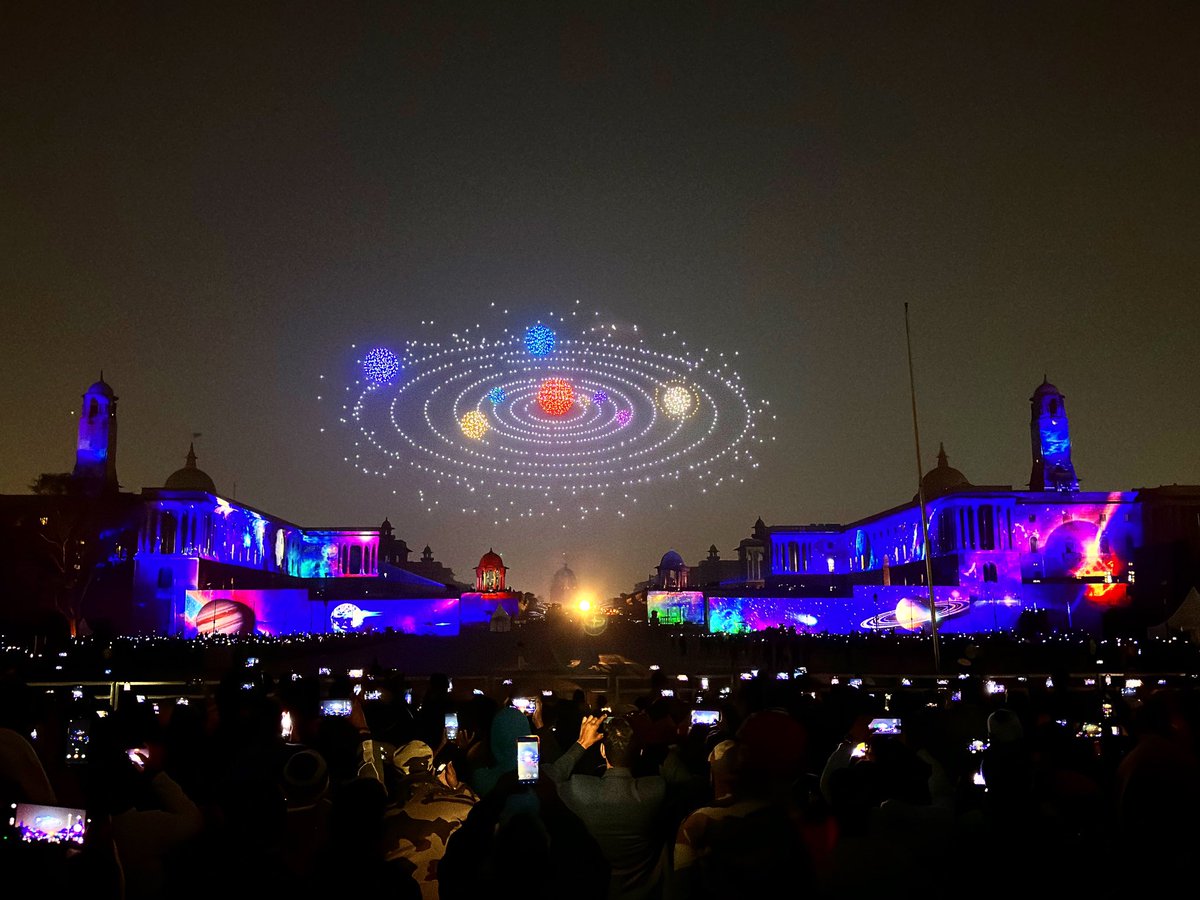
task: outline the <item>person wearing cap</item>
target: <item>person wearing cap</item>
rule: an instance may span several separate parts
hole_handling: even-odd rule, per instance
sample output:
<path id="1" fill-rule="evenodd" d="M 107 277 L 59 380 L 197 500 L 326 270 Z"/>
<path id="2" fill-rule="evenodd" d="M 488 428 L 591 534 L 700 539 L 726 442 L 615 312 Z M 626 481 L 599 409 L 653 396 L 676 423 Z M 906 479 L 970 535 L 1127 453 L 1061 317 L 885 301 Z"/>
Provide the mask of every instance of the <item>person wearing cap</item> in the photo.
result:
<path id="1" fill-rule="evenodd" d="M 412 869 L 413 877 L 420 887 L 423 900 L 438 900 L 438 865 L 445 853 L 447 842 L 464 821 L 479 798 L 469 787 L 458 782 L 453 757 L 454 745 L 447 745 L 437 757 L 431 747 L 422 740 L 412 740 L 397 748 L 390 759 L 398 782 L 385 812 L 384 825 L 386 859 L 390 862 L 400 859 Z"/>

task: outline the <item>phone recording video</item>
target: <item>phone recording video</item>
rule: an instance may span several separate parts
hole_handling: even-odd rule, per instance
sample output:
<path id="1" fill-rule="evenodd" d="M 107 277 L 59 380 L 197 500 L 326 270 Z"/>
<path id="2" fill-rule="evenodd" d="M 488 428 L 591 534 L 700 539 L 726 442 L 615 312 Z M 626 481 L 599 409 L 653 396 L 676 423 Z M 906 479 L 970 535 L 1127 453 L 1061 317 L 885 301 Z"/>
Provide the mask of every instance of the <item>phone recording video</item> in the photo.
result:
<path id="1" fill-rule="evenodd" d="M 720 720 L 720 710 L 698 709 L 692 709 L 690 719 L 692 726 L 714 726 L 718 724 Z"/>
<path id="2" fill-rule="evenodd" d="M 89 733 L 88 723 L 84 720 L 73 720 L 69 722 L 67 733 L 66 762 L 73 765 L 85 763 L 88 755 Z"/>
<path id="3" fill-rule="evenodd" d="M 522 784 L 534 784 L 538 781 L 540 756 L 540 738 L 536 735 L 527 735 L 517 739 L 516 744 L 518 781 Z"/>
<path id="4" fill-rule="evenodd" d="M 536 710 L 536 698 L 531 698 L 518 697 L 511 700 L 511 705 L 515 708 L 520 710 L 526 714 L 532 716 Z"/>
<path id="5" fill-rule="evenodd" d="M 444 720 L 444 724 L 446 732 L 446 737 L 448 741 L 454 741 L 457 737 L 459 725 L 457 713 L 453 712 L 445 713 Z"/>
<path id="6" fill-rule="evenodd" d="M 901 719 L 893 717 L 883 717 L 872 719 L 869 724 L 869 729 L 872 734 L 887 735 L 898 735 L 902 733 L 901 724 Z"/>
<path id="7" fill-rule="evenodd" d="M 85 809 L 36 804 L 16 803 L 11 806 L 13 810 L 12 823 L 22 841 L 83 845 L 86 836 L 88 821 Z"/>
<path id="8" fill-rule="evenodd" d="M 322 700 L 321 707 L 322 715 L 331 716 L 347 717 L 351 715 L 352 707 L 350 698 L 334 698 Z"/>

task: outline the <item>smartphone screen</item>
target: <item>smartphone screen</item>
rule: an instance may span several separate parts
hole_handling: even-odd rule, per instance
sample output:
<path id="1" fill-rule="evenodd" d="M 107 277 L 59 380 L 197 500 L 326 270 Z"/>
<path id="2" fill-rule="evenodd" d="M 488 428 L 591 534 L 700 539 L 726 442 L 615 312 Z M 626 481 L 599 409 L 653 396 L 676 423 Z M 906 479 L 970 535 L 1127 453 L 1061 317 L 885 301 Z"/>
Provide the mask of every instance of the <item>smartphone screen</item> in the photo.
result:
<path id="1" fill-rule="evenodd" d="M 88 753 L 89 733 L 87 720 L 73 720 L 69 722 L 67 734 L 66 763 L 71 764 L 80 764 L 86 762 Z"/>
<path id="2" fill-rule="evenodd" d="M 517 759 L 517 773 L 519 782 L 523 784 L 533 784 L 537 782 L 539 775 L 540 747 L 540 738 L 536 735 L 527 735 L 517 739 L 516 745 Z"/>
<path id="3" fill-rule="evenodd" d="M 536 710 L 536 698 L 529 698 L 519 697 L 512 700 L 512 706 L 528 715 L 533 715 Z"/>
<path id="4" fill-rule="evenodd" d="M 695 726 L 710 726 L 718 724 L 720 718 L 720 714 L 719 710 L 693 709 L 691 712 L 691 724 Z"/>
<path id="5" fill-rule="evenodd" d="M 21 840 L 31 842 L 63 843 L 83 845 L 88 822 L 85 809 L 53 806 L 37 804 L 15 803 L 13 807 L 13 823 Z"/>
<path id="6" fill-rule="evenodd" d="M 874 734 L 891 735 L 897 735 L 901 734 L 901 720 L 898 718 L 875 718 L 870 721 L 869 726 L 870 731 Z"/>
<path id="7" fill-rule="evenodd" d="M 321 704 L 322 714 L 328 716 L 350 716 L 352 707 L 350 699 L 346 698 L 324 699 Z"/>
<path id="8" fill-rule="evenodd" d="M 456 739 L 459 727 L 457 714 L 453 712 L 445 713 L 444 722 L 446 733 L 446 737 L 448 741 L 452 741 Z"/>

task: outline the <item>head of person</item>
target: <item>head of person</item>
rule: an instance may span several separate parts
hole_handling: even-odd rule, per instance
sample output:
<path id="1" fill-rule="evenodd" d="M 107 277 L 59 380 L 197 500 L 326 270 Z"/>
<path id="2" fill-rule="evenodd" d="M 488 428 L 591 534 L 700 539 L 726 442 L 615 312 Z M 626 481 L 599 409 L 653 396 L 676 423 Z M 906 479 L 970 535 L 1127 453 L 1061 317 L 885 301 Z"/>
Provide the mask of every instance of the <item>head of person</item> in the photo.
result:
<path id="1" fill-rule="evenodd" d="M 634 726 L 626 716 L 612 716 L 604 724 L 601 751 L 609 767 L 617 767 L 632 768 L 637 760 L 639 750 Z"/>
<path id="2" fill-rule="evenodd" d="M 284 765 L 282 774 L 284 796 L 289 810 L 294 810 L 311 807 L 330 795 L 330 780 L 325 759 L 320 753 L 312 749 L 304 749 L 291 755 Z"/>
<path id="3" fill-rule="evenodd" d="M 397 776 L 404 782 L 432 778 L 434 774 L 434 753 L 432 749 L 426 742 L 419 740 L 411 740 L 396 749 L 392 756 L 392 763 Z"/>

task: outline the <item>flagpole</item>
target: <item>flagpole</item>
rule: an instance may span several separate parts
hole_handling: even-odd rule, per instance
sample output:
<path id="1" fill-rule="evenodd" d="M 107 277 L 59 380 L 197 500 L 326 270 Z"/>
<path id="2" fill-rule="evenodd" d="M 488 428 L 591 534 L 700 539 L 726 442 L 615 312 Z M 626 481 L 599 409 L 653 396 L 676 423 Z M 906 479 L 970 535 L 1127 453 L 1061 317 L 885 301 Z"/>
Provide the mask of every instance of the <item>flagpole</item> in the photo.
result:
<path id="1" fill-rule="evenodd" d="M 904 306 L 912 412 L 918 482 L 918 495 L 924 559 L 929 596 L 930 620 L 934 661 L 934 671 L 937 676 L 941 671 L 936 602 L 934 592 L 931 553 L 929 540 L 923 478 L 924 474 L 921 457 L 916 398 L 907 302 Z"/>

